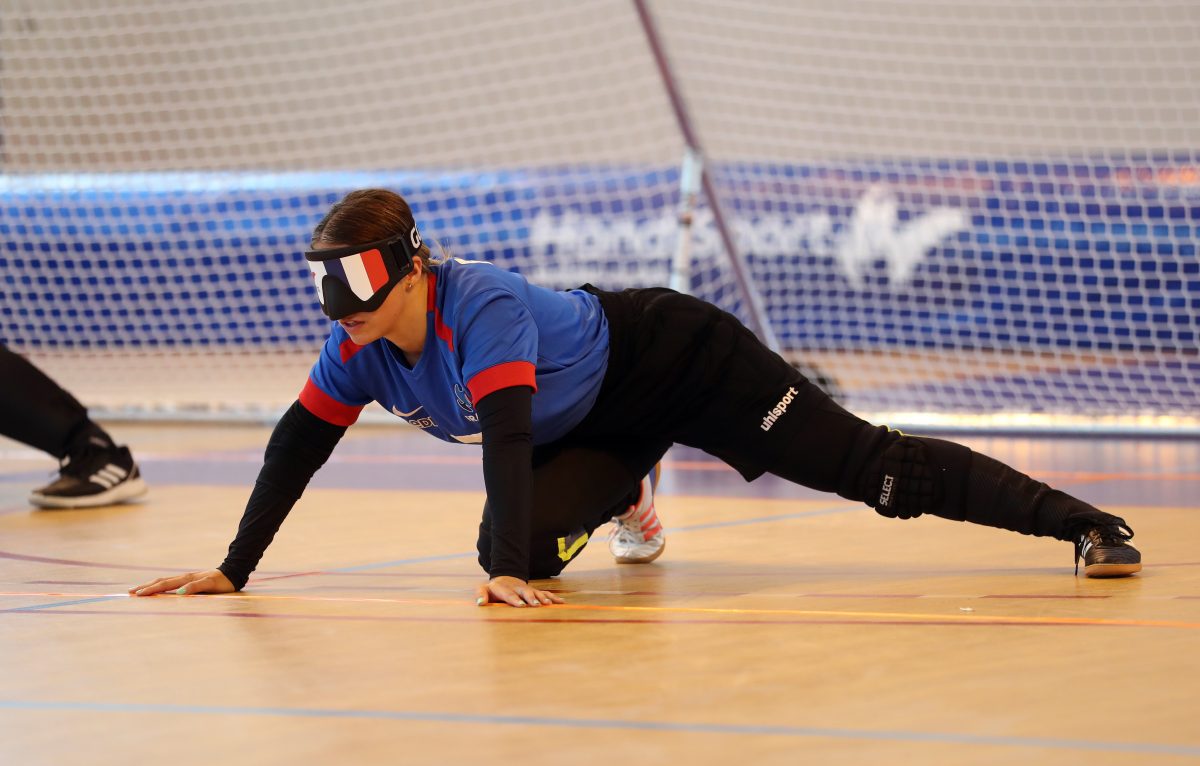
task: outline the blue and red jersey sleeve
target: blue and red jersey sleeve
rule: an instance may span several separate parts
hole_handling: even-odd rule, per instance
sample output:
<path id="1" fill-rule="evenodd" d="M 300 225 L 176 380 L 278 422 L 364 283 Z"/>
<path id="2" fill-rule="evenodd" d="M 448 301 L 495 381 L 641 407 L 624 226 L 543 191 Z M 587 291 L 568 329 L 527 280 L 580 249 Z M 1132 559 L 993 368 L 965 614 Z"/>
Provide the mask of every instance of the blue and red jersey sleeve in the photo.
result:
<path id="1" fill-rule="evenodd" d="M 481 294 L 457 312 L 462 326 L 453 334 L 459 339 L 462 364 L 462 377 L 475 402 L 500 389 L 516 386 L 528 386 L 537 392 L 535 375 L 538 349 L 538 329 L 532 313 L 523 301 L 510 292 L 499 290 Z"/>
<path id="2" fill-rule="evenodd" d="M 326 342 L 299 397 L 301 404 L 310 412 L 325 421 L 335 425 L 348 426 L 355 422 L 365 405 L 371 402 L 372 398 L 363 392 L 346 369 L 346 364 L 362 347 L 358 346 L 335 328 Z"/>

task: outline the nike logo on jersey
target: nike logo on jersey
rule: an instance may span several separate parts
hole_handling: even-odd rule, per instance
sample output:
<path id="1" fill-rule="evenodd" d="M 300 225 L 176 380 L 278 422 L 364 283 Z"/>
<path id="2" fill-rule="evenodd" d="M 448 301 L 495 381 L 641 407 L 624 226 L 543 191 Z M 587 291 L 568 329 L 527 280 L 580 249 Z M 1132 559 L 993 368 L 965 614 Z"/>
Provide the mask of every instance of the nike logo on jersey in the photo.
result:
<path id="1" fill-rule="evenodd" d="M 423 406 L 419 406 L 416 408 L 408 412 L 403 412 L 398 409 L 394 404 L 390 410 L 396 415 L 403 418 L 406 418 L 411 416 L 423 408 Z"/>

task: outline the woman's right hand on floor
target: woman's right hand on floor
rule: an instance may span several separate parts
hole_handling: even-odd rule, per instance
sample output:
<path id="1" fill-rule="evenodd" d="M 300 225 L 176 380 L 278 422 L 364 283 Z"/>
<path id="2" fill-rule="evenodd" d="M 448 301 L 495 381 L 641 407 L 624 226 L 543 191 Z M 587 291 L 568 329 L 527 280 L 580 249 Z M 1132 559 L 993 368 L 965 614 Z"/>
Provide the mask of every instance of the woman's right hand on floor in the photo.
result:
<path id="1" fill-rule="evenodd" d="M 178 595 L 210 594 L 235 592 L 236 588 L 221 571 L 214 569 L 208 571 L 188 573 L 171 577 L 158 578 L 150 582 L 129 589 L 130 596 L 149 596 L 166 592 L 172 592 Z"/>

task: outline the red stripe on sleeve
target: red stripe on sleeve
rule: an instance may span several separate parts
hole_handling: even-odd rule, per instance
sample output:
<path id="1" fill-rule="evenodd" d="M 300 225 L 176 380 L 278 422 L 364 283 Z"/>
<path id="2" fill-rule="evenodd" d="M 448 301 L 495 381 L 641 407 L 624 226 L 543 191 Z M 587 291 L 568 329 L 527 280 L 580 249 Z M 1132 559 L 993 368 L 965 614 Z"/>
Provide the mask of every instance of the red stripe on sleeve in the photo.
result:
<path id="1" fill-rule="evenodd" d="M 474 402 L 478 402 L 492 392 L 505 388 L 516 386 L 531 386 L 536 393 L 536 370 L 534 364 L 526 361 L 515 361 L 500 364 L 482 371 L 467 382 L 467 386 L 472 396 Z"/>
<path id="2" fill-rule="evenodd" d="M 373 249 L 360 254 L 373 291 L 377 291 L 389 281 L 389 275 L 381 254 L 378 249 Z"/>
<path id="3" fill-rule="evenodd" d="M 435 329 L 435 333 L 437 337 L 446 343 L 449 351 L 454 352 L 452 329 L 446 325 L 445 326 L 440 310 L 435 308 L 435 315 L 434 319 Z"/>
<path id="4" fill-rule="evenodd" d="M 305 408 L 318 417 L 332 424 L 340 426 L 349 426 L 355 423 L 363 407 L 344 404 L 334 399 L 322 390 L 309 377 L 299 396 L 299 400 Z"/>
<path id="5" fill-rule="evenodd" d="M 341 360 L 344 364 L 365 347 L 357 344 L 348 338 L 339 345 Z"/>
<path id="6" fill-rule="evenodd" d="M 452 329 L 445 324 L 441 313 L 436 304 L 436 274 L 428 271 L 428 284 L 427 311 L 434 311 L 434 323 L 435 335 L 446 343 L 450 352 L 454 351 Z"/>

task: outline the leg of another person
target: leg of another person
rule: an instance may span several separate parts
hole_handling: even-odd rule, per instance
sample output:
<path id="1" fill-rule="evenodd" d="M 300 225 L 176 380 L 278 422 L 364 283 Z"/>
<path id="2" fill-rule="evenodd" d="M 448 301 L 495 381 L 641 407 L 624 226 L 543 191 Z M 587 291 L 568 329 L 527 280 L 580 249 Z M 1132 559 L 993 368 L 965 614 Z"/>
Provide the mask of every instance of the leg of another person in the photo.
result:
<path id="1" fill-rule="evenodd" d="M 147 490 L 128 448 L 116 445 L 106 431 L 90 419 L 85 408 L 69 393 L 24 358 L 0 344 L 0 434 L 27 444 L 51 455 L 60 461 L 60 478 L 30 494 L 30 502 L 41 507 L 64 508 L 93 507 L 121 502 L 142 495 Z"/>

